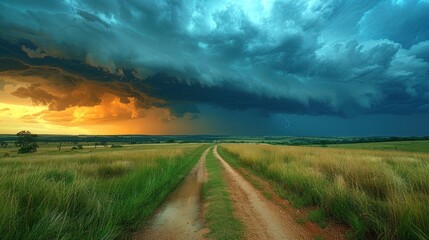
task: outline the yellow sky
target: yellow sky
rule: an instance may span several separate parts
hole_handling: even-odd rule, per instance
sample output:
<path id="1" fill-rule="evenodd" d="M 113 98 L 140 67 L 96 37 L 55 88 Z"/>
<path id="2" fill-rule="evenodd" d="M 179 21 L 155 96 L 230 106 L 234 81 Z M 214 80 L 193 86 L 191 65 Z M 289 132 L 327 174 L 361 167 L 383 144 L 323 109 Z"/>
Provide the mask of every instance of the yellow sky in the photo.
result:
<path id="1" fill-rule="evenodd" d="M 7 134 L 14 134 L 22 130 L 28 130 L 35 133 L 42 134 L 137 134 L 164 134 L 171 133 L 172 129 L 167 121 L 158 117 L 163 114 L 169 114 L 163 109 L 155 109 L 147 111 L 145 116 L 126 119 L 115 119 L 115 112 L 106 114 L 100 106 L 88 107 L 74 107 L 64 111 L 59 112 L 49 111 L 47 106 L 39 106 L 12 104 L 0 103 L 0 133 Z M 181 132 L 181 129 L 176 128 L 175 131 Z M 71 119 L 67 121 L 61 118 Z M 51 116 L 57 115 L 61 117 Z"/>
<path id="2" fill-rule="evenodd" d="M 100 103 L 92 106 L 74 106 L 68 107 L 63 110 L 54 110 L 50 109 L 49 104 L 43 105 L 44 104 L 35 105 L 30 98 L 21 98 L 10 94 L 22 85 L 14 83 L 15 85 L 6 85 L 2 91 L 0 88 L 0 133 L 5 134 L 14 134 L 22 130 L 27 130 L 39 134 L 158 134 L 177 133 L 184 130 L 178 126 L 172 127 L 170 123 L 174 118 L 168 109 L 152 107 L 148 108 L 136 108 L 136 99 L 132 97 L 125 99 L 110 93 L 101 94 L 101 99 Z"/>

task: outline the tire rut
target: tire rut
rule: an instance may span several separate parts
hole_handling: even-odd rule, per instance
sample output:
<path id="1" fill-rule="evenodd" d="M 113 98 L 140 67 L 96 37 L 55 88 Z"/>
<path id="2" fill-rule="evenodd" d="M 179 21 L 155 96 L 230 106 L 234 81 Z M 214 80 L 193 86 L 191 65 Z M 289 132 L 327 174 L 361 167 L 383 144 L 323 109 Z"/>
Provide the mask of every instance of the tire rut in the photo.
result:
<path id="1" fill-rule="evenodd" d="M 235 213 L 245 226 L 245 239 L 256 239 L 260 240 L 267 239 L 312 239 L 306 231 L 304 227 L 295 222 L 293 218 L 286 213 L 284 211 L 281 207 L 268 200 L 228 164 L 218 153 L 216 145 L 213 151 L 215 156 L 222 164 L 225 170 L 226 178 L 229 186 L 229 190 L 234 203 Z"/>
<path id="2" fill-rule="evenodd" d="M 142 231 L 138 232 L 133 235 L 133 239 L 151 239 L 155 240 L 162 239 L 204 239 L 204 233 L 205 231 L 203 221 L 202 211 L 203 207 L 201 198 L 203 185 L 207 178 L 205 164 L 206 156 L 210 148 L 208 148 L 202 155 L 197 165 L 193 168 L 179 187 L 171 193 L 165 202 L 161 206 L 150 220 L 148 225 L 143 228 Z"/>

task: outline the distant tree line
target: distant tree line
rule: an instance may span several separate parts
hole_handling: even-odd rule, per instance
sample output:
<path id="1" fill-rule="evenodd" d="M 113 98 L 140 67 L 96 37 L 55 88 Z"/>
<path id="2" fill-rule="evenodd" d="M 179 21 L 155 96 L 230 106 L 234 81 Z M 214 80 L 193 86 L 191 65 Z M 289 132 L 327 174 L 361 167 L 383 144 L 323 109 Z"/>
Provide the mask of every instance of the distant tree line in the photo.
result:
<path id="1" fill-rule="evenodd" d="M 362 143 L 386 142 L 402 141 L 425 140 L 429 140 L 429 137 L 358 137 L 356 138 L 347 138 L 331 139 L 309 138 L 298 138 L 292 139 L 288 141 L 282 142 L 276 144 L 293 145 L 318 145 L 339 144 Z"/>
<path id="2" fill-rule="evenodd" d="M 36 135 L 38 142 L 46 144 L 51 143 L 56 143 L 60 151 L 62 145 L 66 143 L 74 146 L 79 149 L 78 145 L 91 145 L 96 148 L 98 146 L 107 146 L 108 142 L 112 145 L 137 144 L 175 143 L 207 143 L 218 142 L 241 143 L 253 142 L 254 143 L 263 143 L 283 145 L 324 145 L 333 144 L 356 143 L 384 142 L 399 141 L 424 140 L 429 140 L 429 136 L 421 137 L 325 137 L 304 137 L 282 136 L 237 136 L 197 135 L 158 136 L 142 135 L 115 135 L 111 136 L 107 135 L 98 136 L 94 135 L 79 135 L 75 136 L 63 135 Z M 2 134 L 0 137 L 0 147 L 4 148 L 9 147 L 11 142 L 17 142 L 19 135 L 8 135 Z"/>

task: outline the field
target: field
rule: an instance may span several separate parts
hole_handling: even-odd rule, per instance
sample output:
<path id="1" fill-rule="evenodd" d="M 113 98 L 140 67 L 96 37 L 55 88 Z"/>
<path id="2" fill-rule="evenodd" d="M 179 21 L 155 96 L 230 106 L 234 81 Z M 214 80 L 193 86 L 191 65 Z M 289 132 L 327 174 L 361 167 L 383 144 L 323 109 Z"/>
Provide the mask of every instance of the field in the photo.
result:
<path id="1" fill-rule="evenodd" d="M 0 198 L 3 202 L 0 206 L 0 233 L 1 239 L 117 239 L 126 236 L 140 226 L 175 188 L 194 165 L 206 147 L 202 145 L 192 144 L 172 144 L 170 145 L 152 145 L 117 148 L 100 147 L 96 148 L 86 147 L 82 150 L 74 151 L 69 150 L 58 152 L 55 146 L 42 146 L 38 153 L 17 155 L 10 149 L 2 149 L 3 153 L 7 151 L 10 156 L 0 158 Z"/>
<path id="2" fill-rule="evenodd" d="M 429 140 L 422 140 L 420 141 L 407 141 L 385 142 L 362 143 L 344 144 L 334 144 L 326 145 L 327 147 L 340 148 L 358 149 L 377 150 L 392 150 L 397 151 L 420 152 L 424 152 L 429 153 Z"/>
<path id="3" fill-rule="evenodd" d="M 429 141 L 414 141 L 363 143 L 304 146 L 290 146 L 253 143 L 221 143 L 216 146 L 198 143 L 126 144 L 122 142 L 112 142 L 105 146 L 85 141 L 81 149 L 76 149 L 76 143 L 64 141 L 60 152 L 56 142 L 39 143 L 40 147 L 35 154 L 17 154 L 17 148 L 10 142 L 8 148 L 0 148 L 0 213 L 0 239 L 138 239 L 186 236 L 184 226 L 188 227 L 193 236 L 203 236 L 209 239 L 269 239 L 286 237 L 292 239 L 428 239 L 429 227 Z"/>
<path id="4" fill-rule="evenodd" d="M 350 226 L 352 230 L 352 238 L 411 239 L 429 239 L 429 154 L 397 151 L 350 149 L 337 149 L 314 147 L 301 147 L 246 144 L 222 144 L 221 155 L 233 165 L 235 161 L 255 174 L 271 181 L 276 187 L 279 194 L 288 199 L 297 207 L 318 206 L 317 210 L 313 211 L 310 217 L 316 221 L 323 222 L 327 218 L 332 218 Z M 422 149 L 419 144 L 413 145 L 409 150 Z M 422 145 L 428 144 L 423 141 Z"/>

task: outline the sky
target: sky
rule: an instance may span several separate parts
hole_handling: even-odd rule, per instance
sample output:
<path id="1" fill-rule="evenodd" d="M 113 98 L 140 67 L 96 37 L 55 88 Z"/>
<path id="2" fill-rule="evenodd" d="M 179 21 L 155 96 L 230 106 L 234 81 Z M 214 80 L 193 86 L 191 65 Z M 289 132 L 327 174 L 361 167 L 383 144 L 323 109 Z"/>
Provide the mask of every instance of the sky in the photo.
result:
<path id="1" fill-rule="evenodd" d="M 364 136 L 429 136 L 429 0 L 189 0 L 185 1 L 173 0 L 1 0 L 0 5 L 0 133 L 15 133 L 23 129 L 42 134 L 210 134 L 253 135 Z"/>

